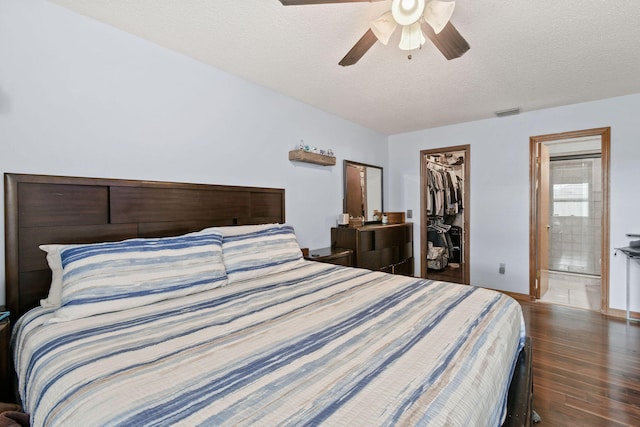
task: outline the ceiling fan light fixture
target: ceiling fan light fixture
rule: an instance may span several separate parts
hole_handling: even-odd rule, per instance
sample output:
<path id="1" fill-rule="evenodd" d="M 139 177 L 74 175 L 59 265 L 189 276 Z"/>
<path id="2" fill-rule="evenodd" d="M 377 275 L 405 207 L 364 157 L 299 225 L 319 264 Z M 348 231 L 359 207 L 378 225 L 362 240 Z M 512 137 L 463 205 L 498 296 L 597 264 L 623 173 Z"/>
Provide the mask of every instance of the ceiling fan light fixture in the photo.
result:
<path id="1" fill-rule="evenodd" d="M 455 8 L 455 1 L 448 1 L 432 0 L 424 7 L 424 19 L 433 29 L 436 34 L 439 34 L 449 21 Z"/>
<path id="2" fill-rule="evenodd" d="M 379 41 L 385 45 L 387 45 L 393 32 L 394 32 L 397 26 L 397 22 L 394 20 L 391 10 L 381 16 L 377 20 L 373 21 L 370 27 L 372 31 Z"/>
<path id="3" fill-rule="evenodd" d="M 409 25 L 402 26 L 402 34 L 401 39 L 399 44 L 399 48 L 403 50 L 413 50 L 418 48 L 424 44 L 426 40 L 422 32 L 420 27 L 420 23 L 416 22 Z"/>
<path id="4" fill-rule="evenodd" d="M 416 23 L 424 13 L 425 7 L 425 0 L 393 0 L 391 9 L 392 15 L 396 22 L 401 25 L 410 25 Z"/>

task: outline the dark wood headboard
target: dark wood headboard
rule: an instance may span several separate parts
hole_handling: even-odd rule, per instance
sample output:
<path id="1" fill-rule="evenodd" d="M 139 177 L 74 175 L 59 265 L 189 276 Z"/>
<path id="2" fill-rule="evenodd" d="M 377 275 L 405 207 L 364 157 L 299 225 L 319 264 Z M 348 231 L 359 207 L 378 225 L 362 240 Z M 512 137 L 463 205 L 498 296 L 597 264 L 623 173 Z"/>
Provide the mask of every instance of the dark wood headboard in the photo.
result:
<path id="1" fill-rule="evenodd" d="M 213 226 L 241 225 L 285 222 L 285 195 L 282 189 L 111 179 L 15 174 L 5 174 L 5 244 L 6 304 L 13 320 L 39 304 L 39 300 L 47 296 L 51 278 L 44 251 L 39 250 L 39 245 L 51 243 L 84 243 L 120 240 L 137 237 L 160 237 L 177 235 Z"/>

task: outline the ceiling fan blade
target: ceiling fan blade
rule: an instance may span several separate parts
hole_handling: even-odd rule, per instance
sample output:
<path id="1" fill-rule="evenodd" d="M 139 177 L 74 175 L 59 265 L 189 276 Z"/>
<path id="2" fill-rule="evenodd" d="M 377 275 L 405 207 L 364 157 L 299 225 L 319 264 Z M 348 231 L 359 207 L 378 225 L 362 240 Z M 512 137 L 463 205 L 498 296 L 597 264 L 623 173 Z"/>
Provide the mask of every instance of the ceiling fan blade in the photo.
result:
<path id="1" fill-rule="evenodd" d="M 345 3 L 356 2 L 369 2 L 382 1 L 380 0 L 279 0 L 285 6 L 305 5 L 320 4 Z"/>
<path id="2" fill-rule="evenodd" d="M 349 66 L 355 64 L 373 45 L 378 39 L 370 28 L 355 45 L 351 49 L 339 63 L 339 65 L 344 66 Z"/>
<path id="3" fill-rule="evenodd" d="M 421 27 L 423 32 L 441 52 L 448 60 L 452 60 L 461 56 L 470 49 L 468 42 L 463 38 L 450 21 L 444 27 L 440 33 L 436 34 L 430 25 L 422 20 Z"/>

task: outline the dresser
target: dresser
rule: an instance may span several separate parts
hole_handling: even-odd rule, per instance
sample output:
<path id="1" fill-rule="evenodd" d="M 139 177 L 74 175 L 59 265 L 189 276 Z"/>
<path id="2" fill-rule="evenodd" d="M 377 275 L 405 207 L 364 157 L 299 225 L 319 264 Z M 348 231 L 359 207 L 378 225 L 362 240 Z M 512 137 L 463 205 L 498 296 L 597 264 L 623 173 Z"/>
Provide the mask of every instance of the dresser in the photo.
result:
<path id="1" fill-rule="evenodd" d="M 373 270 L 377 270 L 395 274 L 413 276 L 414 272 L 413 243 L 413 223 L 408 223 L 384 225 L 366 225 L 358 228 L 350 227 L 335 227 L 331 229 L 331 247 L 351 249 L 353 253 L 353 266 Z"/>

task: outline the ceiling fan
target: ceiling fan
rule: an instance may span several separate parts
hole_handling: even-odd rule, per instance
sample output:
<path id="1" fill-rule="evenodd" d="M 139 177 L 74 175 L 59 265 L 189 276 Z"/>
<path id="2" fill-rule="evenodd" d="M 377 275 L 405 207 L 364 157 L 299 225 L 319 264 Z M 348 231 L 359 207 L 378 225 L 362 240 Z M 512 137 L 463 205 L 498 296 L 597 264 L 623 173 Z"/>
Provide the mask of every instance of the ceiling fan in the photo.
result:
<path id="1" fill-rule="evenodd" d="M 392 0 L 391 10 L 372 22 L 370 27 L 338 64 L 344 66 L 354 65 L 378 40 L 386 45 L 397 26 L 402 26 L 402 33 L 399 48 L 405 50 L 412 50 L 420 47 L 426 42 L 425 35 L 429 38 L 439 51 L 449 60 L 462 56 L 471 47 L 449 20 L 453 12 L 455 5 L 455 1 L 427 0 Z M 284 6 L 339 3 L 364 2 L 381 1 L 379 0 L 279 0 Z"/>

